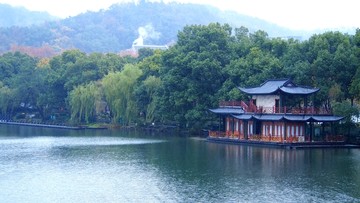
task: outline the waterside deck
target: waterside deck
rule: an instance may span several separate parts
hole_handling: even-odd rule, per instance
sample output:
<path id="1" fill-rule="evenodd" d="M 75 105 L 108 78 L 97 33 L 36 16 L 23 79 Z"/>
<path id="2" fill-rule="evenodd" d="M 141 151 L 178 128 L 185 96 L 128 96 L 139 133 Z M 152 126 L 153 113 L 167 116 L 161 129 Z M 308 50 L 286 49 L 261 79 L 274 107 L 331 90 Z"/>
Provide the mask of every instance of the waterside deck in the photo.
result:
<path id="1" fill-rule="evenodd" d="M 273 142 L 257 140 L 253 140 L 237 139 L 226 137 L 213 137 L 209 136 L 206 141 L 210 142 L 228 144 L 239 144 L 246 145 L 261 146 L 272 147 L 290 149 L 296 149 L 317 148 L 360 148 L 360 145 L 348 144 L 347 143 L 342 141 L 334 142 L 324 142 L 320 141 L 308 142 Z"/>

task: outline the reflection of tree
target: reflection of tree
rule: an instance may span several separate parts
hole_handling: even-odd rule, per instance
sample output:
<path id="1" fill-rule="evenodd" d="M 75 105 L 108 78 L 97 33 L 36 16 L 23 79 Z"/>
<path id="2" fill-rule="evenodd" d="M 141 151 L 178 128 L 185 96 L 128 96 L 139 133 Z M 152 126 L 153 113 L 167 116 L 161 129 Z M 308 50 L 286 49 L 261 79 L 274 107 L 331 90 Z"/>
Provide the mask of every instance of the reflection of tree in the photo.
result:
<path id="1" fill-rule="evenodd" d="M 229 145 L 210 144 L 209 149 L 214 154 L 218 154 L 213 159 L 219 161 L 224 168 L 228 168 L 230 172 L 237 171 L 235 176 L 248 176 L 246 178 L 261 179 L 261 182 L 266 182 L 267 179 L 273 179 L 276 185 L 283 187 L 282 184 L 286 183 L 290 190 L 298 188 L 307 188 L 303 193 L 312 193 L 330 189 L 333 192 L 328 192 L 329 200 L 333 197 L 343 194 L 353 197 L 360 197 L 357 188 L 360 184 L 360 177 L 359 173 L 360 167 L 360 163 L 357 163 L 357 150 L 341 149 L 307 149 L 293 150 L 247 146 Z"/>

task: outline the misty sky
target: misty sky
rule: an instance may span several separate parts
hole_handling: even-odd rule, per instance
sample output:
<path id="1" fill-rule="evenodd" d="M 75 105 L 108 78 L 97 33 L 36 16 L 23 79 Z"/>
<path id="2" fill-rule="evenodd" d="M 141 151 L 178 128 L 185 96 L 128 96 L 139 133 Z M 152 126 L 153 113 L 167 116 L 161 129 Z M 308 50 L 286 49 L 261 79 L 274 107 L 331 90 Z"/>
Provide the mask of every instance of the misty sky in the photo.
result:
<path id="1" fill-rule="evenodd" d="M 216 6 L 224 10 L 235 10 L 240 13 L 263 19 L 276 24 L 293 29 L 305 30 L 324 29 L 349 28 L 360 28 L 360 13 L 359 9 L 360 1 L 356 0 L 270 0 L 176 0 L 178 2 L 208 4 Z M 120 2 L 131 2 L 134 0 L 50 0 L 46 1 L 42 0 L 0 0 L 0 3 L 5 3 L 16 6 L 23 6 L 29 10 L 38 11 L 46 11 L 55 16 L 64 18 L 82 13 L 88 10 L 95 11 L 102 9 L 106 9 L 112 4 Z M 170 2 L 175 0 L 163 0 L 163 2 Z"/>

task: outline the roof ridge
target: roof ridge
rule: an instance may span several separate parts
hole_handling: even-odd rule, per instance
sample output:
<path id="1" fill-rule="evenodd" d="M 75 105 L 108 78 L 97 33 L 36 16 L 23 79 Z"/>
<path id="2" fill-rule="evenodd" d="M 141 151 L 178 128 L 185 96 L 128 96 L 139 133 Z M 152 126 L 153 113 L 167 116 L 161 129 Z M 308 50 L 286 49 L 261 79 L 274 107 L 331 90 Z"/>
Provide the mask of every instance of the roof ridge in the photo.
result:
<path id="1" fill-rule="evenodd" d="M 289 78 L 279 78 L 277 79 L 268 79 L 264 81 L 264 82 L 259 85 L 255 86 L 257 85 L 253 85 L 248 87 L 242 87 L 238 86 L 239 89 L 248 89 L 260 87 L 267 83 L 267 82 L 274 81 L 284 81 L 284 83 L 288 82 L 292 82 L 293 81 Z"/>
<path id="2" fill-rule="evenodd" d="M 282 78 L 284 79 L 278 78 L 280 79 L 268 79 L 263 83 L 259 86 L 262 86 L 269 82 L 274 81 L 274 82 L 279 81 L 284 81 L 284 84 L 280 86 L 278 87 L 280 87 L 289 82 L 291 82 L 291 79 L 289 78 Z"/>

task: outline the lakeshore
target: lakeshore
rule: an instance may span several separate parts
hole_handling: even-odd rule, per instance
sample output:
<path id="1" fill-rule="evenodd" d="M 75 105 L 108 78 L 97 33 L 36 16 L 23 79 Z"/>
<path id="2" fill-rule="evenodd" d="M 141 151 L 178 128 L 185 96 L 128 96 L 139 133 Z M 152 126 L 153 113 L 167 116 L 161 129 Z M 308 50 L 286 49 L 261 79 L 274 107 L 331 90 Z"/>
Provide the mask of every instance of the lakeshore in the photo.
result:
<path id="1" fill-rule="evenodd" d="M 67 129 L 78 130 L 83 129 L 82 127 L 78 126 L 69 126 L 61 124 L 49 124 L 33 123 L 23 122 L 9 121 L 1 120 L 0 123 L 1 124 L 9 125 L 22 126 L 38 127 L 49 128 Z"/>
<path id="2" fill-rule="evenodd" d="M 180 132 L 177 126 L 171 125 L 159 125 L 139 126 L 135 125 L 123 126 L 122 127 L 115 125 L 108 124 L 94 125 L 96 126 L 90 125 L 86 125 L 72 126 L 64 124 L 54 123 L 37 123 L 16 121 L 0 120 L 0 125 L 24 126 L 31 127 L 50 128 L 61 129 L 74 130 L 95 129 L 93 130 L 100 129 L 122 129 L 127 130 L 134 129 L 138 128 L 143 130 L 145 132 L 153 134 L 154 133 L 171 133 L 175 132 L 179 133 Z M 180 131 L 182 132 L 188 132 L 186 131 Z"/>
<path id="3" fill-rule="evenodd" d="M 234 145 L 246 145 L 253 146 L 270 147 L 288 149 L 299 149 L 322 148 L 345 148 L 349 149 L 356 148 L 360 148 L 360 145 L 356 144 L 350 144 L 343 141 L 333 142 L 323 142 L 319 141 L 315 142 L 272 142 L 257 140 L 251 140 L 239 139 L 228 137 L 216 137 L 208 136 L 205 140 L 211 143 L 227 144 Z M 118 128 L 120 127 L 98 126 L 100 127 L 78 126 L 71 126 L 63 124 L 48 124 L 36 123 L 22 122 L 12 121 L 0 120 L 0 125 L 21 126 L 27 127 L 48 128 L 59 129 L 72 130 L 76 130 L 95 129 L 93 130 L 102 129 Z M 178 135 L 180 131 L 174 126 L 162 125 L 157 126 L 140 127 L 143 132 L 152 134 L 157 133 L 172 133 L 177 132 Z M 120 128 L 125 130 L 133 129 L 137 128 L 137 126 L 128 126 Z"/>
<path id="4" fill-rule="evenodd" d="M 72 126 L 64 124 L 52 124 L 38 123 L 24 122 L 10 121 L 0 120 L 0 124 L 5 125 L 22 126 L 35 127 L 48 128 L 65 129 L 70 130 L 74 130 L 93 129 L 107 129 L 107 127 L 98 127 L 80 126 Z"/>

